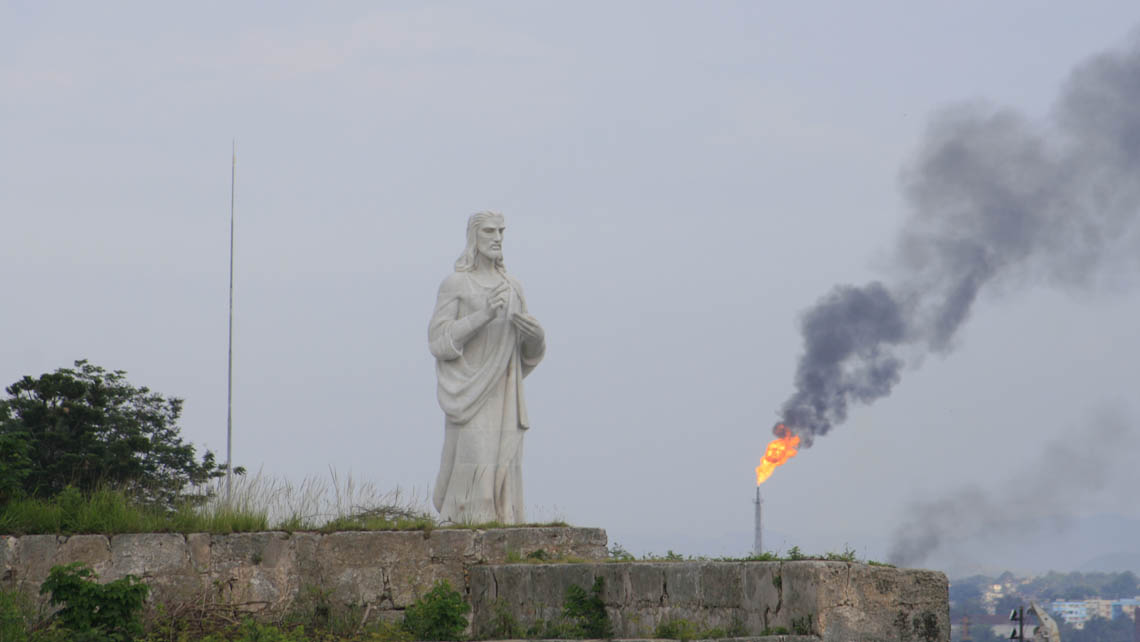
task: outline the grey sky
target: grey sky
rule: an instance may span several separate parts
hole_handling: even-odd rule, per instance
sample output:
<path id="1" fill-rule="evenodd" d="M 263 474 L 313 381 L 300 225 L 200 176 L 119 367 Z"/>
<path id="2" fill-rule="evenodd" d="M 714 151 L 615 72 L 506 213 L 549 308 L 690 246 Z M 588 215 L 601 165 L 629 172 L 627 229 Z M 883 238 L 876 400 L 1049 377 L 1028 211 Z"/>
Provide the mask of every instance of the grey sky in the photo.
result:
<path id="1" fill-rule="evenodd" d="M 128 372 L 132 382 L 187 399 L 182 432 L 195 443 L 221 452 L 225 445 L 225 361 L 230 139 L 238 143 L 234 460 L 291 479 L 337 471 L 425 494 L 437 470 L 443 424 L 425 332 L 437 287 L 462 248 L 467 214 L 497 209 L 507 215 L 506 262 L 547 331 L 548 357 L 527 382 L 531 417 L 524 469 L 530 516 L 601 527 L 631 551 L 738 554 L 750 547 L 752 477 L 780 405 L 790 395 L 800 346 L 798 317 L 834 285 L 876 279 L 907 212 L 899 184 L 933 114 L 947 105 L 976 102 L 1014 109 L 1046 126 L 1054 99 L 1074 66 L 1094 54 L 1125 45 L 1140 19 L 1135 3 L 943 3 L 678 3 L 367 3 L 187 6 L 3 3 L 0 7 L 0 218 L 3 222 L 4 313 L 0 323 L 0 383 L 65 366 L 78 357 Z M 771 547 L 843 548 L 878 557 L 913 501 L 953 494 L 968 480 L 998 494 L 1060 434 L 1078 435 L 1102 405 L 1117 404 L 1135 421 L 1140 370 L 1139 301 L 1134 269 L 1081 291 L 1018 286 L 982 294 L 952 353 L 909 368 L 892 394 L 819 439 L 763 486 Z M 1101 490 L 1067 500 L 1074 515 L 1112 514 L 1140 520 L 1134 498 L 1140 475 L 1124 465 Z M 1072 553 L 1056 566 L 1079 564 L 1090 553 Z"/>

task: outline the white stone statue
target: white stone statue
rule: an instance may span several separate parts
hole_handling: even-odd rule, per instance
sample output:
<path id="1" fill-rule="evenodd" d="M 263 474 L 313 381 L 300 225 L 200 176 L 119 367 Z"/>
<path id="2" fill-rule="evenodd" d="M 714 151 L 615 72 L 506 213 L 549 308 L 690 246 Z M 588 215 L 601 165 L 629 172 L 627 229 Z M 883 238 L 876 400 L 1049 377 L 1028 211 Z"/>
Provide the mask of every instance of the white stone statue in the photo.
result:
<path id="1" fill-rule="evenodd" d="M 524 433 L 530 427 L 523 391 L 523 380 L 541 360 L 545 352 L 544 331 L 535 318 L 528 314 L 521 284 L 507 274 L 503 265 L 502 244 L 505 226 L 502 214 L 481 211 L 468 218 L 466 248 L 455 264 L 455 271 L 442 282 L 429 328 L 429 348 L 437 361 L 438 401 L 445 414 L 445 437 L 440 466 L 432 501 L 445 522 L 476 523 L 495 521 L 509 524 L 525 522 L 521 467 Z"/>

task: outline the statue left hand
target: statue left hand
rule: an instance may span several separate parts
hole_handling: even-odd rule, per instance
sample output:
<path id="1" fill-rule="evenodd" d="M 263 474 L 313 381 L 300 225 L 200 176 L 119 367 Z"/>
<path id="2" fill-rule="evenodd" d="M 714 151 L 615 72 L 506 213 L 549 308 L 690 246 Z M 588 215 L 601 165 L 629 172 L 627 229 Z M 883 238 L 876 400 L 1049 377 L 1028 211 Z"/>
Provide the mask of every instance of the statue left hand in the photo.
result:
<path id="1" fill-rule="evenodd" d="M 511 317 L 512 323 L 520 333 L 524 341 L 533 342 L 535 343 L 544 341 L 544 332 L 542 328 L 534 317 L 528 314 L 518 313 L 513 313 Z"/>

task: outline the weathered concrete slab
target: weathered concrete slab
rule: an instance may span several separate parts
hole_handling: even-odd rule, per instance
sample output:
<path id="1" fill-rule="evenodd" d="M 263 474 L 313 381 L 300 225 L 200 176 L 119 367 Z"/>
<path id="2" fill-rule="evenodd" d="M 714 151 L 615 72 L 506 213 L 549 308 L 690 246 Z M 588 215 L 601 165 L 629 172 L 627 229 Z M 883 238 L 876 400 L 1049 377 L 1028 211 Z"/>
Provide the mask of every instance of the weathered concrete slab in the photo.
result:
<path id="1" fill-rule="evenodd" d="M 836 562 L 608 562 L 604 530 L 550 527 L 490 530 L 441 529 L 427 532 L 253 533 L 227 535 L 161 534 L 0 537 L 0 588 L 20 590 L 39 600 L 39 588 L 52 566 L 77 561 L 89 563 L 105 582 L 133 573 L 152 587 L 150 603 L 220 607 L 270 620 L 318 597 L 335 608 L 359 607 L 375 618 L 398 619 L 402 610 L 443 578 L 466 595 L 472 606 L 472 632 L 478 637 L 489 633 L 494 610 L 505 608 L 523 627 L 560 618 L 567 588 L 574 585 L 589 590 L 598 576 L 604 580 L 603 598 L 617 637 L 646 640 L 661 623 L 682 619 L 701 630 L 716 629 L 753 636 L 736 640 L 764 642 L 949 642 L 948 582 L 941 573 Z M 504 564 L 508 560 L 541 558 L 589 560 L 583 563 Z M 775 630 L 809 634 L 757 637 Z"/>
<path id="2" fill-rule="evenodd" d="M 546 558 L 606 559 L 606 531 L 560 527 L 489 529 L 437 529 L 430 531 L 367 531 L 324 534 L 309 532 L 269 532 L 222 535 L 169 533 L 59 536 L 54 535 L 0 536 L 0 588 L 20 590 L 39 600 L 39 588 L 53 566 L 76 561 L 87 562 L 100 576 L 100 581 L 111 581 L 130 574 L 143 579 L 151 588 L 150 603 L 217 605 L 269 617 L 286 611 L 316 593 L 336 605 L 368 607 L 377 618 L 406 607 L 442 578 L 464 593 L 471 591 L 467 569 L 475 565 L 541 553 Z"/>
<path id="3" fill-rule="evenodd" d="M 523 627 L 559 616 L 567 587 L 574 584 L 588 590 L 598 576 L 605 579 L 603 598 L 617 637 L 630 638 L 652 635 L 658 625 L 681 618 L 701 630 L 717 628 L 757 635 L 770 630 L 785 630 L 823 641 L 852 642 L 906 641 L 911 642 L 949 642 L 948 581 L 942 573 L 840 562 L 799 561 L 795 562 L 725 562 L 595 563 L 572 565 L 523 564 L 475 566 L 471 570 L 474 636 L 490 634 L 495 607 L 507 609 Z"/>

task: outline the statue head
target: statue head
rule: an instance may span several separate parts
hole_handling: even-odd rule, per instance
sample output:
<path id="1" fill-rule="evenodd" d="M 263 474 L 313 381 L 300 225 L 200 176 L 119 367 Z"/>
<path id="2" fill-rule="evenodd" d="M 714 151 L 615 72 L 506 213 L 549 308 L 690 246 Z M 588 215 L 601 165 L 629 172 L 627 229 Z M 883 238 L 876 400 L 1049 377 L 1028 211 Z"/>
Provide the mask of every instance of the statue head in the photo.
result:
<path id="1" fill-rule="evenodd" d="M 480 253 L 493 260 L 495 269 L 501 272 L 505 271 L 502 253 L 502 233 L 505 226 L 504 218 L 502 214 L 490 211 L 483 211 L 470 215 L 467 226 L 467 241 L 464 251 L 455 263 L 455 271 L 471 271 L 475 269 L 477 257 Z"/>

